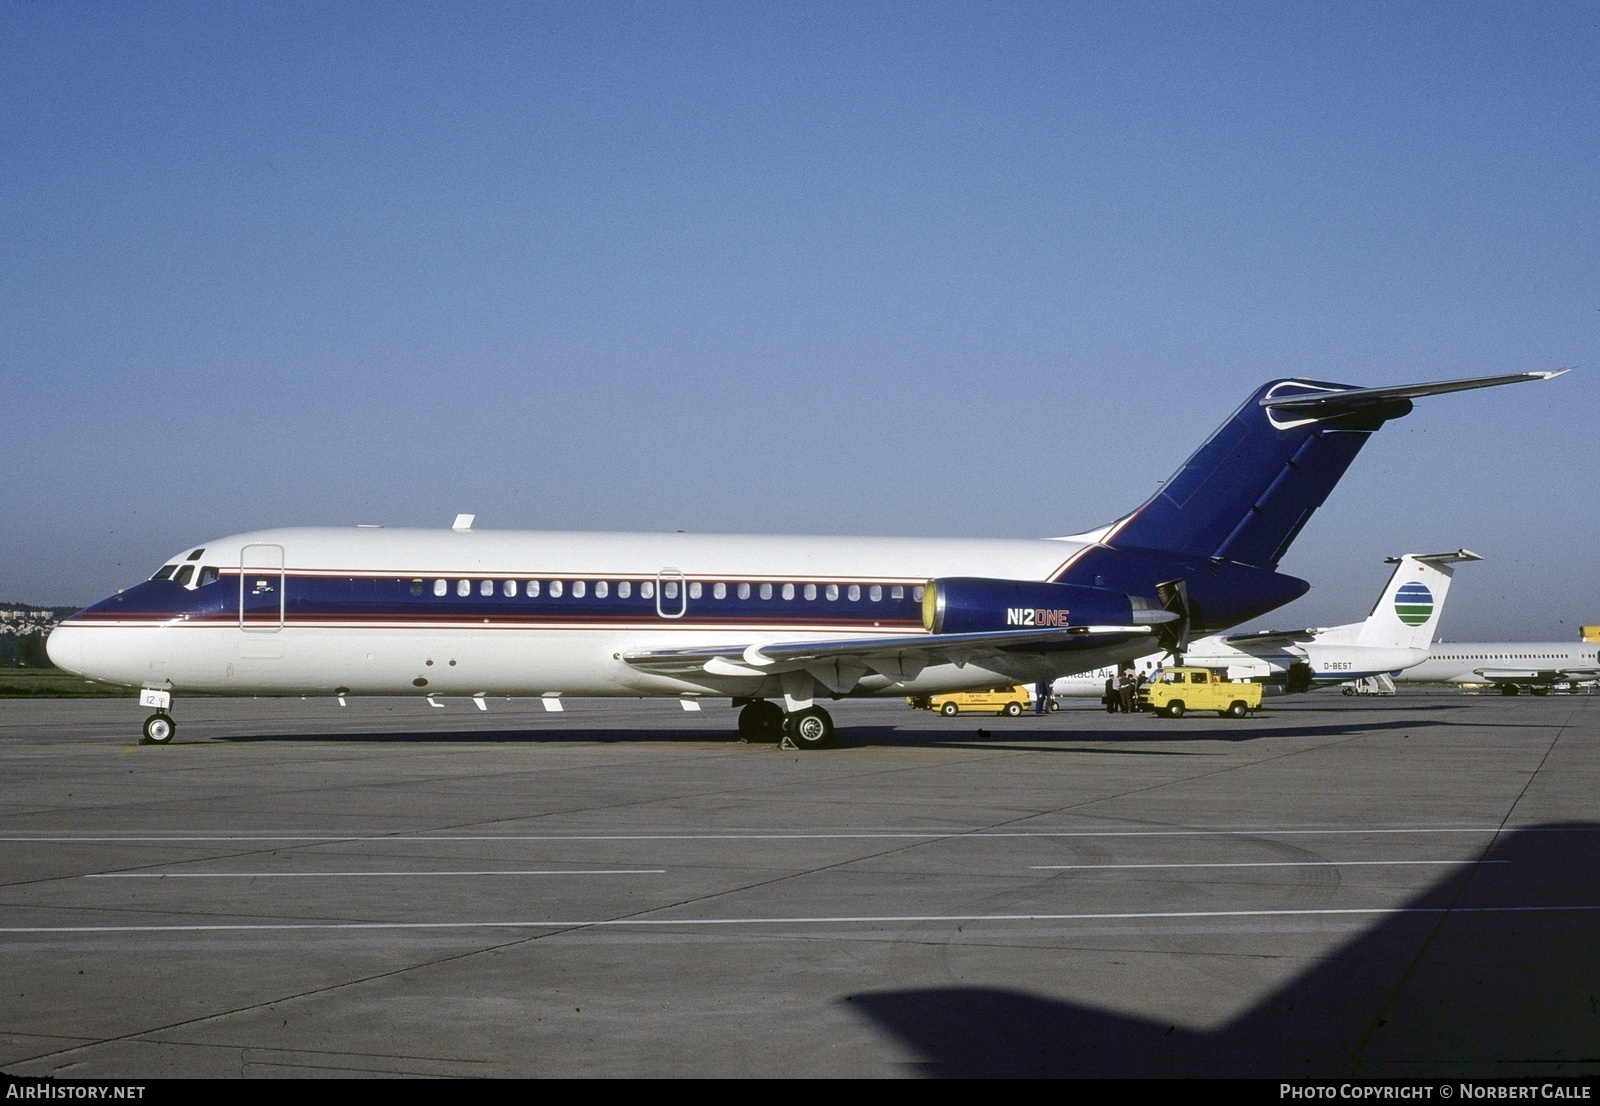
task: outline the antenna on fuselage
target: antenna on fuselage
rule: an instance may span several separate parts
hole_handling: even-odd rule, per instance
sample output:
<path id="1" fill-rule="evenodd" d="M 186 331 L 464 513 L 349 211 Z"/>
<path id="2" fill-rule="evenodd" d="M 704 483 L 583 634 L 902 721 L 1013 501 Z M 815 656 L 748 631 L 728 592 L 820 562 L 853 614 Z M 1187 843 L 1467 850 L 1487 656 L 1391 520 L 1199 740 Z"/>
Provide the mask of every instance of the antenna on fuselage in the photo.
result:
<path id="1" fill-rule="evenodd" d="M 474 514 L 461 513 L 457 515 L 451 528 L 456 532 L 464 533 L 471 531 L 475 518 Z"/>

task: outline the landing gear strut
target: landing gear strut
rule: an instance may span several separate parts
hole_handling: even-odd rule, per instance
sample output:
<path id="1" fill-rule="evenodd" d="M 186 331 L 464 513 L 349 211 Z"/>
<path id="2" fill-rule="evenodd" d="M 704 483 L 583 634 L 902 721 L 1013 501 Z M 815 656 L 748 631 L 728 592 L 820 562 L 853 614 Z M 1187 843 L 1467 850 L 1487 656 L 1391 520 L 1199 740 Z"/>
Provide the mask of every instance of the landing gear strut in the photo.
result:
<path id="1" fill-rule="evenodd" d="M 176 726 L 171 716 L 163 712 L 157 712 L 146 719 L 143 725 L 143 736 L 142 743 L 147 744 L 163 745 L 171 742 L 175 734 Z"/>
<path id="2" fill-rule="evenodd" d="M 820 707 L 815 706 L 786 715 L 783 725 L 783 733 L 798 749 L 819 749 L 832 744 L 835 736 L 834 724 L 828 712 Z"/>
<path id="3" fill-rule="evenodd" d="M 751 743 L 774 743 L 780 741 L 783 735 L 785 720 L 784 711 L 774 703 L 764 700 L 756 700 L 746 705 L 740 712 L 738 726 L 740 737 Z"/>

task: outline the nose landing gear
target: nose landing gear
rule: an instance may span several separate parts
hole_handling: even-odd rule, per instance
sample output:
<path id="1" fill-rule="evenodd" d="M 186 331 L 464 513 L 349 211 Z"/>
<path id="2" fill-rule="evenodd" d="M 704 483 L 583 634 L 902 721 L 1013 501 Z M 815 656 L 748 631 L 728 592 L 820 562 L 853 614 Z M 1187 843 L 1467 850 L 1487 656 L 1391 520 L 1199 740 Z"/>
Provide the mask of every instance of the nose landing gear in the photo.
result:
<path id="1" fill-rule="evenodd" d="M 175 724 L 169 712 L 171 707 L 171 692 L 159 689 L 146 688 L 141 691 L 139 702 L 141 706 L 152 707 L 156 712 L 147 718 L 143 724 L 141 744 L 165 745 L 172 741 L 176 730 Z"/>

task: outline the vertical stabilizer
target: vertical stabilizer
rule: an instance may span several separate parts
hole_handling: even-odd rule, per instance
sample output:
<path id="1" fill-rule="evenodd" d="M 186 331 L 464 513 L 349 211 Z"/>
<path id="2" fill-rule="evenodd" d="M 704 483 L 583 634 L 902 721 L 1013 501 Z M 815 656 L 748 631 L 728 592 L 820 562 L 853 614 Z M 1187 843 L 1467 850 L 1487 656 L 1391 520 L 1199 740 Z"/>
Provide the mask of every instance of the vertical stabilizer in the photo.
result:
<path id="1" fill-rule="evenodd" d="M 1396 569 L 1378 602 L 1363 625 L 1355 643 L 1365 646 L 1427 649 L 1434 637 L 1453 575 L 1453 564 L 1483 559 L 1476 554 L 1462 548 L 1454 553 L 1427 555 L 1406 554 L 1396 560 Z"/>
<path id="2" fill-rule="evenodd" d="M 1318 634 L 1319 643 L 1354 645 L 1377 648 L 1427 650 L 1434 638 L 1453 575 L 1453 564 L 1483 559 L 1478 554 L 1462 549 L 1455 552 L 1429 555 L 1408 554 L 1387 560 L 1397 566 L 1365 622 L 1325 629 Z"/>
<path id="3" fill-rule="evenodd" d="M 1273 570 L 1314 511 L 1320 507 L 1372 433 L 1388 420 L 1408 414 L 1412 404 L 1404 398 L 1377 403 L 1358 403 L 1312 414 L 1281 415 L 1269 405 L 1274 398 L 1358 393 L 1348 385 L 1283 379 L 1261 387 L 1166 481 L 1158 493 L 1107 537 L 1113 547 L 1164 550 Z"/>
<path id="4" fill-rule="evenodd" d="M 1371 388 L 1305 380 L 1276 380 L 1257 390 L 1141 508 L 1106 531 L 1102 541 L 1115 548 L 1158 550 L 1273 570 L 1314 511 L 1323 503 L 1369 437 L 1387 421 L 1410 413 L 1413 398 L 1556 377 L 1562 370 Z"/>

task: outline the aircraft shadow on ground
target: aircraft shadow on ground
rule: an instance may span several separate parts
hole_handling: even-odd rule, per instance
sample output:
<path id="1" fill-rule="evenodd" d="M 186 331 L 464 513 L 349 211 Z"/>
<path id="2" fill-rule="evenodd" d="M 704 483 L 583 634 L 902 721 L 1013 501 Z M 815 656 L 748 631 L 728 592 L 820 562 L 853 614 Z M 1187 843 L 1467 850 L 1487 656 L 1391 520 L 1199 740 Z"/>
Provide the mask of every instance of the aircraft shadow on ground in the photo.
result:
<path id="1" fill-rule="evenodd" d="M 1219 718 L 1198 719 L 1192 724 L 1168 722 L 1146 716 L 1107 724 L 1102 729 L 1036 730 L 1012 729 L 997 721 L 995 727 L 983 726 L 983 737 L 1019 743 L 1074 741 L 1107 741 L 1121 744 L 1223 741 L 1240 742 L 1280 738 L 1345 737 L 1390 731 L 1416 731 L 1451 725 L 1448 721 L 1428 719 L 1394 719 L 1379 721 L 1350 720 L 1334 723 L 1262 725 L 1259 719 L 1243 725 Z M 931 729 L 890 730 L 898 743 L 912 745 L 934 745 L 954 742 L 973 743 L 977 730 L 966 730 L 944 734 Z M 861 731 L 841 729 L 841 740 L 854 737 Z"/>
<path id="2" fill-rule="evenodd" d="M 1200 1030 L 1113 1013 L 1017 991 L 966 987 L 886 991 L 849 996 L 848 1006 L 899 1038 L 923 1059 L 916 1065 L 926 1074 L 947 1077 L 1232 1077 L 1271 1078 L 1592 1076 L 1600 1072 L 1600 824 L 1583 823 L 1534 827 L 1504 835 L 1484 859 L 1510 863 L 1462 866 L 1318 965 L 1217 1029 Z M 1061 972 L 1071 973 L 1073 953 L 1063 949 Z"/>
<path id="3" fill-rule="evenodd" d="M 1342 724 L 1288 725 L 1265 727 L 1257 724 L 1242 726 L 1217 718 L 1203 728 L 1158 723 L 1146 729 L 1144 721 L 1126 723 L 1135 729 L 1113 724 L 1103 729 L 1026 729 L 1005 724 L 1009 720 L 995 719 L 992 728 L 951 723 L 946 729 L 937 721 L 925 727 L 839 726 L 838 745 L 843 748 L 877 746 L 1001 749 L 1044 752 L 1141 753 L 1148 755 L 1210 755 L 1198 750 L 1061 747 L 1060 742 L 1109 742 L 1126 745 L 1184 742 L 1237 742 L 1289 737 L 1345 737 L 1394 730 L 1417 731 L 1450 723 L 1431 720 L 1348 721 Z M 472 729 L 294 732 L 214 735 L 209 740 L 236 743 L 309 741 L 353 743 L 539 743 L 578 742 L 631 743 L 739 741 L 731 719 L 726 725 L 692 729 L 661 729 L 561 726 L 494 729 Z"/>

